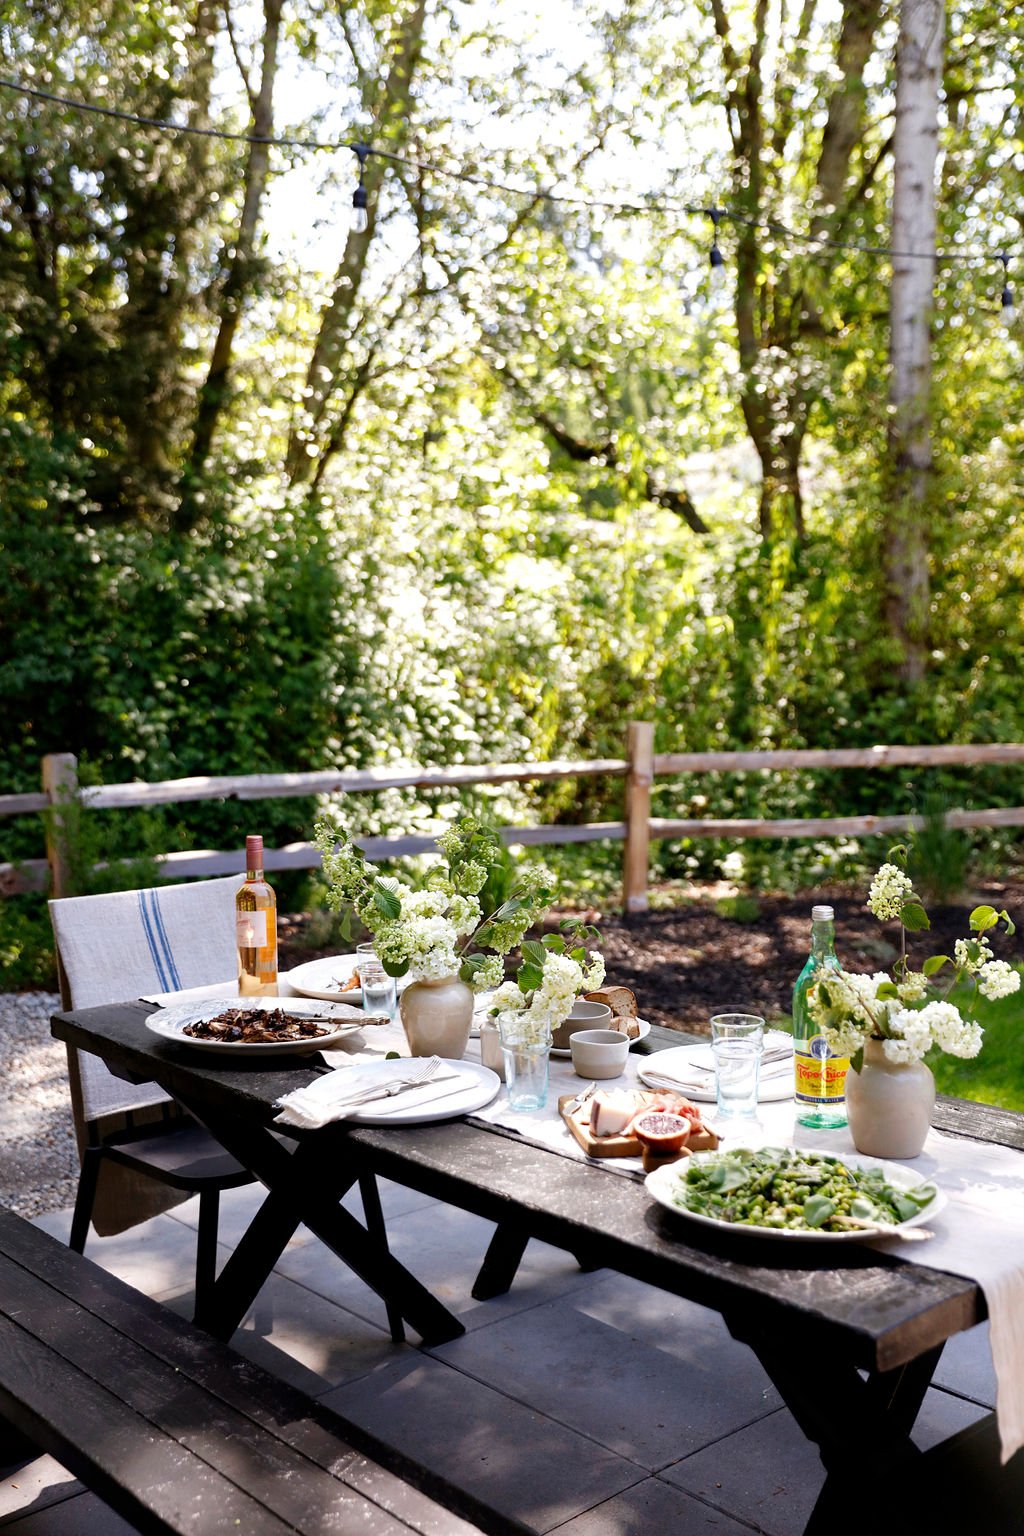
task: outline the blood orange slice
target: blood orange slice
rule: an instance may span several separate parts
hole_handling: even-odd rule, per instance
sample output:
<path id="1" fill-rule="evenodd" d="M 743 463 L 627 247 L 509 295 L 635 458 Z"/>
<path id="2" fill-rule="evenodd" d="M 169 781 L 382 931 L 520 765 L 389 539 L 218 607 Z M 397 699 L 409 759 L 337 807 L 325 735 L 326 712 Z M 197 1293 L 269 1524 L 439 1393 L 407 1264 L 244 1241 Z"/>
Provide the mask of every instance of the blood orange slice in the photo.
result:
<path id="1" fill-rule="evenodd" d="M 630 1128 L 641 1144 L 657 1152 L 667 1154 L 681 1149 L 688 1139 L 692 1128 L 692 1122 L 686 1117 L 673 1113 L 652 1111 L 638 1116 L 633 1122 Z"/>

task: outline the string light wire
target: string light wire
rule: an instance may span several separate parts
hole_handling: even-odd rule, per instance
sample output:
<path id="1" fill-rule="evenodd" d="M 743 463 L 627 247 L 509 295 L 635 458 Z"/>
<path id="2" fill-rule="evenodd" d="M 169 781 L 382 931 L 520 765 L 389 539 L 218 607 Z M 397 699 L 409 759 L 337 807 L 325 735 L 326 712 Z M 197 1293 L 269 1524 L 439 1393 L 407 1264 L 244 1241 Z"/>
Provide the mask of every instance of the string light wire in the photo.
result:
<path id="1" fill-rule="evenodd" d="M 1005 274 L 1010 254 L 988 250 L 906 251 L 880 245 L 832 239 L 824 235 L 802 234 L 779 221 L 748 215 L 734 209 L 653 199 L 641 202 L 585 197 L 579 194 L 561 194 L 539 187 L 517 186 L 470 171 L 453 168 L 357 141 L 261 135 L 207 126 L 180 123 L 74 98 L 0 76 L 0 88 L 83 113 L 89 113 L 164 131 L 228 141 L 325 152 L 349 151 L 357 156 L 360 180 L 353 196 L 353 222 L 360 225 L 366 217 L 366 190 L 362 179 L 369 154 L 410 169 L 506 195 L 542 201 L 552 204 L 604 211 L 621 217 L 660 214 L 711 217 L 714 233 L 709 259 L 713 277 L 718 281 L 725 273 L 725 259 L 717 242 L 720 221 L 776 235 L 792 245 L 879 257 L 891 260 L 918 259 L 944 264 L 978 265 L 1001 261 Z M 1002 300 L 1004 319 L 1015 316 L 1010 288 L 1004 284 Z"/>

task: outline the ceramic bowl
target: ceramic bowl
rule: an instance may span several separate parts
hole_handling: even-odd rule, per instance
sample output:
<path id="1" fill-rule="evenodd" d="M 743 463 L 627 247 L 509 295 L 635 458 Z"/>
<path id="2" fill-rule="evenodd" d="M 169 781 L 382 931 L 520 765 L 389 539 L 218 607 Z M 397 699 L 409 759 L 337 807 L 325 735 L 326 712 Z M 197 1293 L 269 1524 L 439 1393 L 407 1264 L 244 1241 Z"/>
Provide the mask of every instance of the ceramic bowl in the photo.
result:
<path id="1" fill-rule="evenodd" d="M 612 1017 L 611 1008 L 606 1004 L 593 1002 L 583 999 L 577 999 L 568 1018 L 552 1031 L 552 1043 L 554 1047 L 564 1050 L 569 1049 L 571 1035 L 578 1030 L 604 1028 Z"/>
<path id="2" fill-rule="evenodd" d="M 581 1077 L 593 1079 L 606 1079 L 620 1076 L 624 1070 L 630 1042 L 627 1037 L 618 1031 L 607 1029 L 588 1029 L 572 1033 L 570 1045 L 574 1070 Z"/>

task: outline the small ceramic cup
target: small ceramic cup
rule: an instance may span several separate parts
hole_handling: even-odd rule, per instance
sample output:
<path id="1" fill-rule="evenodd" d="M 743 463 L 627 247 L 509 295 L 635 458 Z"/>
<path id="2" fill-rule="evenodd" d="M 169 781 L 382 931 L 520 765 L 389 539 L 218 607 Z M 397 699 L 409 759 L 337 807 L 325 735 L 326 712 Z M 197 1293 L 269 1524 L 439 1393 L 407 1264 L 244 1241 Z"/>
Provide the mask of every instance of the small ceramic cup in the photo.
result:
<path id="1" fill-rule="evenodd" d="M 567 1019 L 552 1030 L 552 1043 L 555 1048 L 563 1050 L 569 1049 L 571 1036 L 575 1032 L 582 1029 L 599 1029 L 607 1025 L 612 1016 L 610 1007 L 606 1004 L 593 1002 L 583 999 L 577 999 Z"/>
<path id="2" fill-rule="evenodd" d="M 630 1042 L 626 1036 L 617 1031 L 608 1029 L 588 1029 L 572 1033 L 570 1045 L 574 1070 L 581 1077 L 595 1079 L 607 1079 L 620 1076 L 624 1070 Z"/>

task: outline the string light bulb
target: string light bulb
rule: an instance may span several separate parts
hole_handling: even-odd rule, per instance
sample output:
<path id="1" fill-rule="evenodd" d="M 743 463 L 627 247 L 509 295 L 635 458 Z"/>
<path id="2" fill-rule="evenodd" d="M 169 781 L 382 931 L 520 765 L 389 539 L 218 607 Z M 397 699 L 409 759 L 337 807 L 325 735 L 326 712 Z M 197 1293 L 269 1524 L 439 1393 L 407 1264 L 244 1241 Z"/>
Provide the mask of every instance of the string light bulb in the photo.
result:
<path id="1" fill-rule="evenodd" d="M 1012 328 L 1016 320 L 1016 312 L 1013 294 L 1009 284 L 1008 275 L 1009 255 L 1005 253 L 1000 253 L 998 259 L 1003 265 L 1003 285 L 1001 297 L 1001 315 L 1004 326 L 1008 329 Z"/>
<path id="2" fill-rule="evenodd" d="M 351 230 L 358 235 L 366 232 L 369 223 L 368 214 L 368 195 L 364 180 L 366 159 L 371 151 L 367 144 L 357 143 L 352 148 L 357 157 L 359 166 L 359 182 L 353 194 L 352 203 Z"/>
<path id="3" fill-rule="evenodd" d="M 720 209 L 712 208 L 706 211 L 713 224 L 712 244 L 709 255 L 709 281 L 711 289 L 714 293 L 720 293 L 725 286 L 728 275 L 725 260 L 718 243 L 718 228 L 722 215 Z"/>

